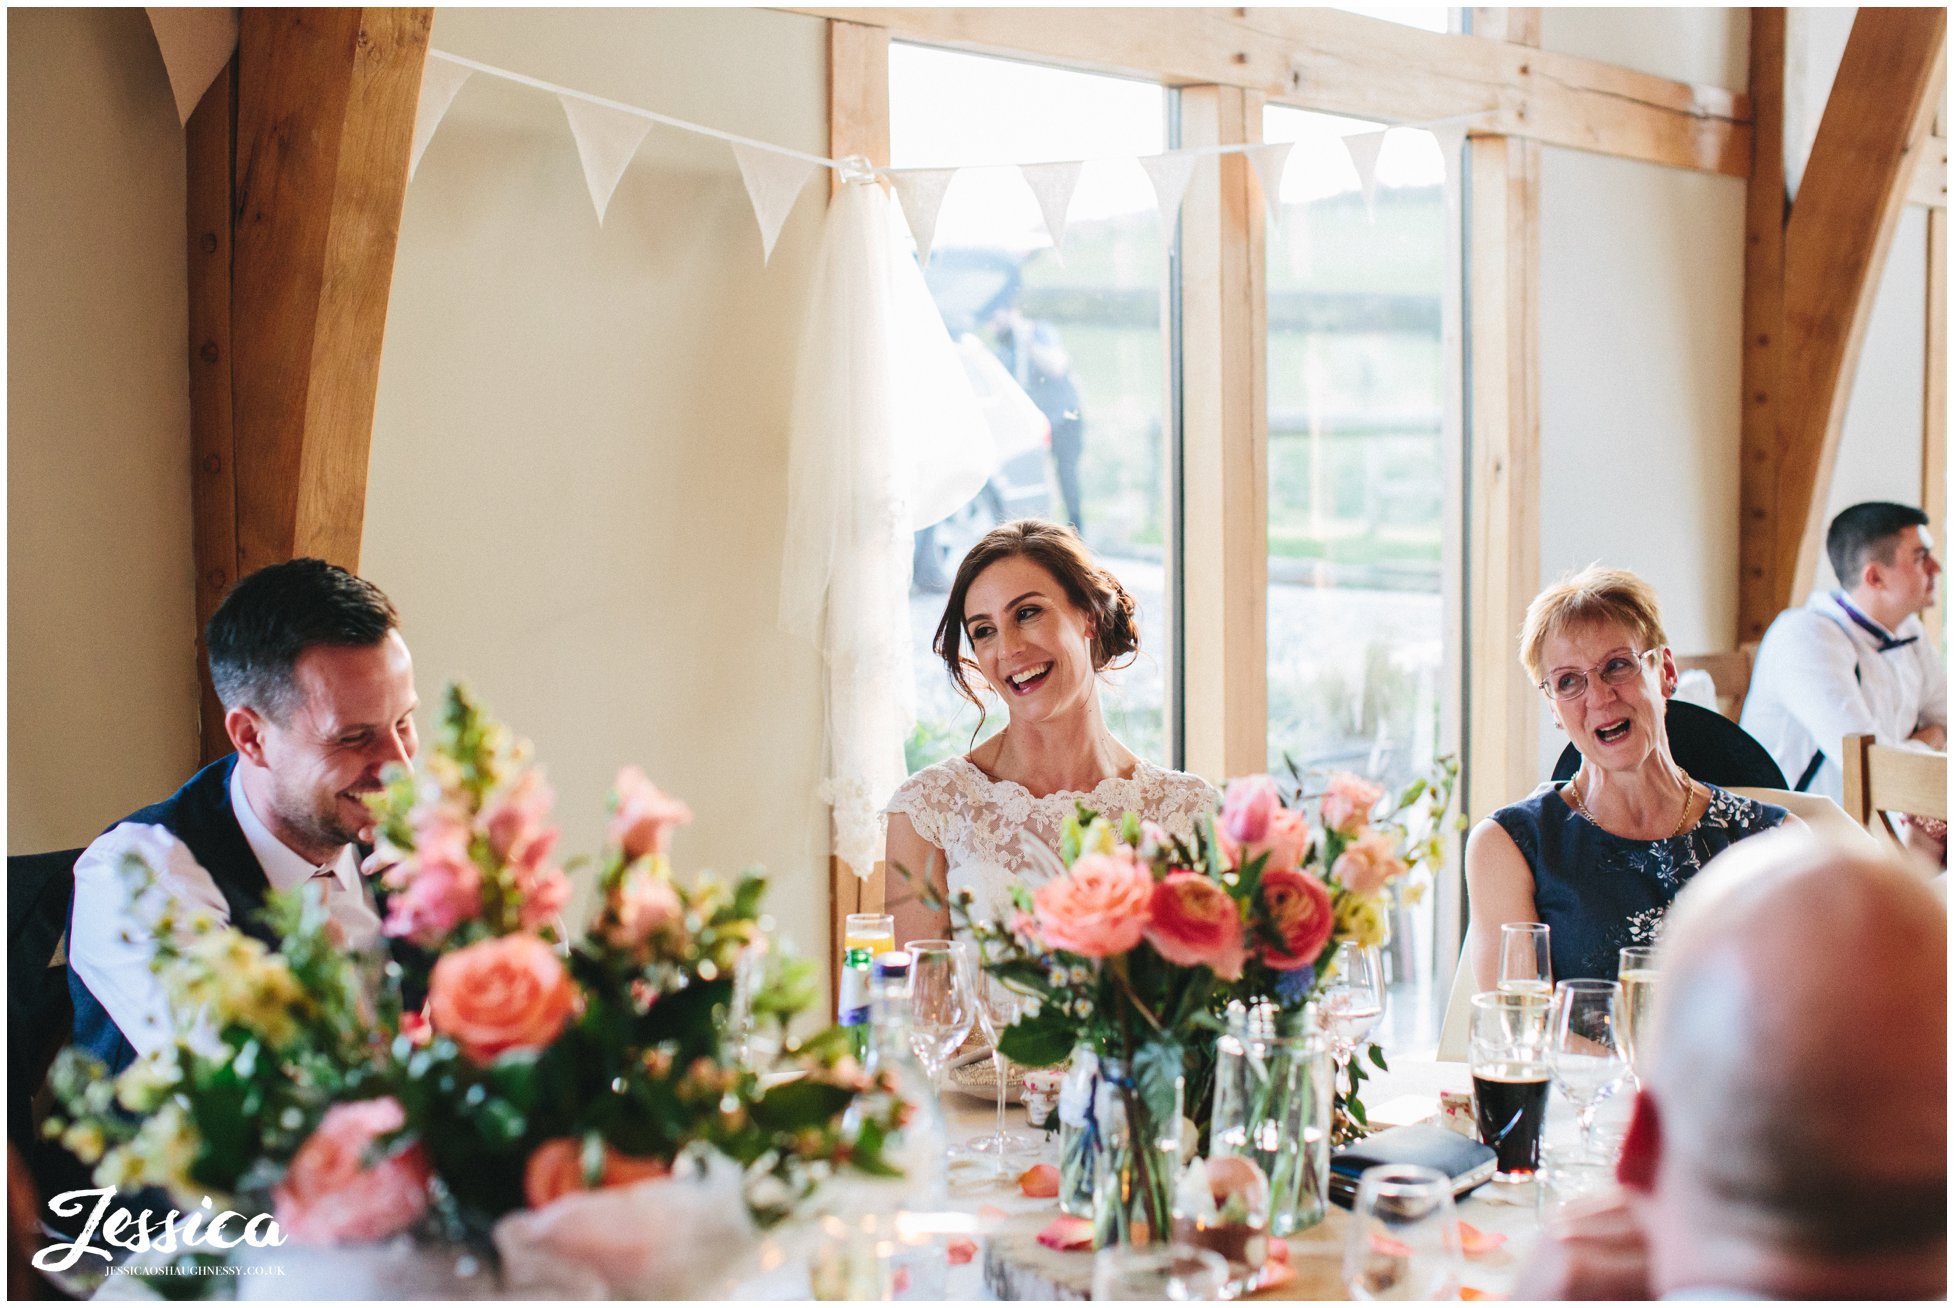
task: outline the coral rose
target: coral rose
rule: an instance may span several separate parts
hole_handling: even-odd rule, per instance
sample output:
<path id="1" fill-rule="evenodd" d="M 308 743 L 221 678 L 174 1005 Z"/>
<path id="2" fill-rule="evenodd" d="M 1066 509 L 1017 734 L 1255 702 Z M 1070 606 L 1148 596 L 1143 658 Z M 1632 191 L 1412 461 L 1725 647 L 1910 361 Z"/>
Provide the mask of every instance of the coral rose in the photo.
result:
<path id="1" fill-rule="evenodd" d="M 472 1059 L 485 1064 L 506 1050 L 543 1047 L 555 1039 L 576 1009 L 576 992 L 567 969 L 548 944 L 534 936 L 522 934 L 484 940 L 440 957 L 432 969 L 428 1007 L 435 1031 L 453 1038 Z"/>
<path id="2" fill-rule="evenodd" d="M 1238 778 L 1230 782 L 1224 797 L 1219 826 L 1234 842 L 1245 845 L 1261 843 L 1266 837 L 1270 819 L 1281 806 L 1276 783 L 1266 773 Z"/>
<path id="3" fill-rule="evenodd" d="M 691 821 L 692 812 L 684 802 L 663 793 L 638 767 L 628 767 L 620 771 L 615 783 L 615 804 L 606 837 L 621 848 L 628 861 L 650 854 L 664 855 L 669 852 L 672 827 Z"/>
<path id="4" fill-rule="evenodd" d="M 1345 835 L 1353 835 L 1367 826 L 1371 811 L 1384 795 L 1384 787 L 1349 773 L 1338 772 L 1331 777 L 1320 805 L 1321 819 L 1326 827 Z"/>
<path id="5" fill-rule="evenodd" d="M 301 1244 L 317 1245 L 381 1240 L 414 1226 L 426 1212 L 431 1171 L 424 1149 L 418 1142 L 368 1163 L 366 1159 L 378 1139 L 404 1127 L 405 1113 L 398 1101 L 387 1097 L 335 1105 L 328 1110 L 316 1130 L 299 1148 L 273 1192 L 275 1218 L 284 1233 Z"/>
<path id="6" fill-rule="evenodd" d="M 1223 980 L 1239 980 L 1245 959 L 1244 928 L 1238 905 L 1220 885 L 1202 874 L 1175 870 L 1154 887 L 1150 908 L 1151 922 L 1146 931 L 1146 939 L 1165 960 L 1185 966 L 1206 966 Z"/>
<path id="7" fill-rule="evenodd" d="M 581 1141 L 573 1138 L 555 1138 L 542 1143 L 532 1153 L 524 1170 L 524 1196 L 529 1208 L 542 1208 L 567 1194 L 581 1192 L 594 1188 L 612 1188 L 667 1176 L 671 1169 L 663 1160 L 620 1153 L 607 1144 L 603 1146 L 602 1168 L 596 1187 L 587 1185 L 583 1170 Z"/>
<path id="8" fill-rule="evenodd" d="M 1344 889 L 1356 895 L 1367 897 L 1375 895 L 1393 878 L 1407 871 L 1405 863 L 1396 856 L 1394 839 L 1384 832 L 1372 831 L 1359 837 L 1346 846 L 1331 869 L 1331 874 Z"/>
<path id="9" fill-rule="evenodd" d="M 1065 875 L 1043 884 L 1034 894 L 1034 909 L 1040 933 L 1046 945 L 1097 959 L 1129 951 L 1141 941 L 1149 924 L 1154 883 L 1151 874 L 1125 854 L 1083 854 Z"/>
<path id="10" fill-rule="evenodd" d="M 1299 868 L 1309 847 L 1311 832 L 1307 821 L 1299 812 L 1277 807 L 1271 814 L 1263 838 L 1253 842 L 1237 842 L 1228 835 L 1225 829 L 1217 829 L 1217 839 L 1225 858 L 1235 867 L 1241 867 L 1259 855 L 1266 854 L 1265 870 L 1293 870 Z"/>
<path id="11" fill-rule="evenodd" d="M 1291 868 L 1265 871 L 1258 889 L 1266 919 L 1282 943 L 1280 948 L 1264 944 L 1261 949 L 1262 960 L 1273 969 L 1285 972 L 1313 964 L 1331 935 L 1334 923 L 1330 892 L 1319 879 Z"/>

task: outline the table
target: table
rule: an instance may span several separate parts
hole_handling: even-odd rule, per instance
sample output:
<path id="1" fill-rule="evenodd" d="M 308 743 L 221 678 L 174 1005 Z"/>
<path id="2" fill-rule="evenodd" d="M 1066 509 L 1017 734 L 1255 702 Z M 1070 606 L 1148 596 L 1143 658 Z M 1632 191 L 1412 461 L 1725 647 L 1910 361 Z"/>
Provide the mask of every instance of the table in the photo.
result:
<path id="1" fill-rule="evenodd" d="M 999 1182 L 983 1179 L 991 1160 L 957 1163 L 951 1171 L 952 1204 L 967 1213 L 990 1207 L 1005 1214 L 987 1221 L 980 1254 L 971 1264 L 951 1268 L 946 1289 L 948 1299 L 997 1299 L 1003 1297 L 1086 1298 L 1091 1279 L 1091 1253 L 1051 1251 L 1036 1243 L 1035 1236 L 1058 1212 L 1056 1199 L 1026 1199 L 1018 1192 L 1014 1175 L 1036 1161 L 1057 1162 L 1056 1138 L 1039 1154 L 1011 1162 L 1012 1175 Z M 1463 1285 L 1505 1297 L 1539 1235 L 1534 1184 L 1503 1186 L 1488 1182 L 1460 1201 L 1460 1218 L 1483 1231 L 1508 1237 L 1499 1249 L 1465 1259 Z M 1256 1299 L 1345 1299 L 1340 1267 L 1349 1214 L 1333 1205 L 1325 1222 L 1288 1240 L 1296 1278 Z M 1375 1072 L 1365 1088 L 1365 1103 L 1375 1108 L 1403 1095 L 1428 1097 L 1435 1112 L 1440 1091 L 1470 1091 L 1470 1074 L 1466 1063 L 1405 1060 L 1393 1062 L 1390 1073 Z M 953 1142 L 990 1131 L 996 1107 L 957 1091 L 945 1090 L 943 1103 Z M 1573 1111 L 1556 1092 L 1550 1092 L 1546 1142 L 1570 1147 L 1577 1138 Z M 1628 1096 L 1620 1093 L 1604 1109 L 1603 1120 L 1624 1118 Z M 1025 1129 L 1021 1109 L 1011 1109 L 1018 1128 Z"/>

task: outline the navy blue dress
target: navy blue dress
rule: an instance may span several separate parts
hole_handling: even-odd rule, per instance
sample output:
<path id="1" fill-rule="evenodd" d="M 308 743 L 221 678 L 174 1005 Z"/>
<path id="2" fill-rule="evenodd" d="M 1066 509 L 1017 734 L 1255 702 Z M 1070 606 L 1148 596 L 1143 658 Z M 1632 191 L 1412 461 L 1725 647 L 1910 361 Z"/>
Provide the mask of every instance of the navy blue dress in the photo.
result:
<path id="1" fill-rule="evenodd" d="M 1708 810 L 1692 829 L 1675 837 L 1651 841 L 1633 840 L 1611 834 L 1578 814 L 1555 790 L 1545 787 L 1521 802 L 1496 811 L 1492 817 L 1512 839 L 1532 870 L 1537 918 L 1550 926 L 1551 963 L 1555 980 L 1582 978 L 1617 979 L 1620 948 L 1654 944 L 1666 912 L 1679 891 L 1710 859 L 1740 839 L 1780 825 L 1787 811 L 1710 786 Z"/>

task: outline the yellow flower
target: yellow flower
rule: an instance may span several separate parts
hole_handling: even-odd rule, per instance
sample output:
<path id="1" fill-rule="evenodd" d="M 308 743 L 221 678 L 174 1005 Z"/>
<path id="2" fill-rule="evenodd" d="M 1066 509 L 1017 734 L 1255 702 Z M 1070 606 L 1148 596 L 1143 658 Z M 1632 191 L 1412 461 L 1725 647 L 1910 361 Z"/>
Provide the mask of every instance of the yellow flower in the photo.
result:
<path id="1" fill-rule="evenodd" d="M 105 1147 L 105 1141 L 102 1131 L 95 1123 L 77 1122 L 68 1126 L 61 1136 L 61 1144 L 83 1163 L 94 1163 L 102 1157 Z"/>
<path id="2" fill-rule="evenodd" d="M 203 1012 L 218 1029 L 240 1025 L 276 1047 L 287 1042 L 297 1033 L 297 1012 L 311 1001 L 282 958 L 272 954 L 264 944 L 228 927 L 196 938 L 164 969 L 163 982 L 180 1012 Z"/>
<path id="3" fill-rule="evenodd" d="M 1381 946 L 1387 935 L 1387 927 L 1380 901 L 1376 898 L 1346 894 L 1337 905 L 1335 930 L 1337 939 L 1349 939 L 1361 947 Z"/>
<path id="4" fill-rule="evenodd" d="M 1081 832 L 1080 849 L 1081 854 L 1112 854 L 1117 846 L 1117 834 L 1113 825 L 1103 817 L 1097 817 Z"/>
<path id="5" fill-rule="evenodd" d="M 173 1059 L 173 1049 L 159 1047 L 141 1056 L 116 1078 L 116 1101 L 124 1108 L 135 1113 L 147 1113 L 154 1109 L 181 1080 L 181 1074 Z"/>

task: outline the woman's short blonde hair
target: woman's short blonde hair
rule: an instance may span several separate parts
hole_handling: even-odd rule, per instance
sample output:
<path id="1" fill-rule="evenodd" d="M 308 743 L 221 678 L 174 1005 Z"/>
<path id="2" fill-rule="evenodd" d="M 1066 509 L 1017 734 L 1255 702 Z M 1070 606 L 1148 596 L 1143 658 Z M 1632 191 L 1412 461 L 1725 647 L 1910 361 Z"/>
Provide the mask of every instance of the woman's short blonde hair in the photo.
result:
<path id="1" fill-rule="evenodd" d="M 1537 684 L 1546 677 L 1543 653 L 1546 641 L 1571 627 L 1599 622 L 1612 622 L 1621 625 L 1641 644 L 1643 651 L 1668 645 L 1654 590 L 1632 571 L 1591 566 L 1566 576 L 1536 596 L 1527 609 L 1520 642 L 1520 659 L 1532 681 Z"/>

